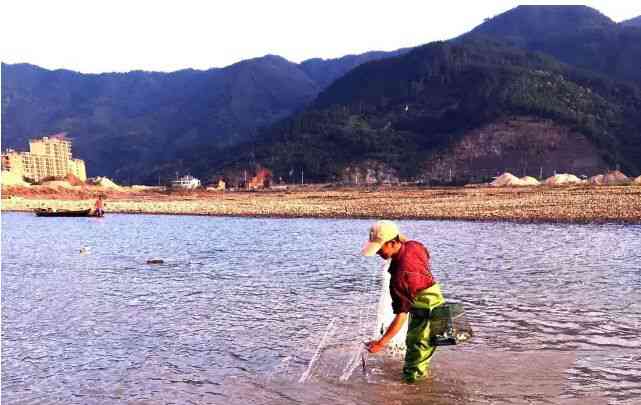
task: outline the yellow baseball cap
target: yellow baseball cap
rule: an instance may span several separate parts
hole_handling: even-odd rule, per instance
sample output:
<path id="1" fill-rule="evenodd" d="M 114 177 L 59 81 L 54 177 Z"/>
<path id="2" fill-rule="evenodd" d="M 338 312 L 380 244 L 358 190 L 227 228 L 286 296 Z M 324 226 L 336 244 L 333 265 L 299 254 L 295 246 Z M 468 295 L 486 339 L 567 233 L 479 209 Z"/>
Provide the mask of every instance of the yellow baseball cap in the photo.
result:
<path id="1" fill-rule="evenodd" d="M 374 256 L 384 243 L 394 239 L 398 236 L 401 241 L 406 241 L 405 236 L 401 235 L 398 227 L 394 222 L 387 220 L 382 220 L 377 222 L 370 228 L 369 235 L 369 239 L 362 248 L 362 256 Z"/>

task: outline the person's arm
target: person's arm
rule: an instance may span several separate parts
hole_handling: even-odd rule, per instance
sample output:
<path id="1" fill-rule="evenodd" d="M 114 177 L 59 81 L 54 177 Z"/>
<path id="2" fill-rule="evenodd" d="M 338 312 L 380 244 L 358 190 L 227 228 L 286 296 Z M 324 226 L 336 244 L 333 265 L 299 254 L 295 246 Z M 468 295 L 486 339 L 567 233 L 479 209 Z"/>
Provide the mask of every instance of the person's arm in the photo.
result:
<path id="1" fill-rule="evenodd" d="M 390 325 L 382 338 L 377 341 L 371 341 L 366 344 L 368 351 L 372 353 L 375 353 L 383 349 L 389 342 L 401 329 L 405 323 L 407 318 L 407 313 L 402 312 L 397 314 Z"/>

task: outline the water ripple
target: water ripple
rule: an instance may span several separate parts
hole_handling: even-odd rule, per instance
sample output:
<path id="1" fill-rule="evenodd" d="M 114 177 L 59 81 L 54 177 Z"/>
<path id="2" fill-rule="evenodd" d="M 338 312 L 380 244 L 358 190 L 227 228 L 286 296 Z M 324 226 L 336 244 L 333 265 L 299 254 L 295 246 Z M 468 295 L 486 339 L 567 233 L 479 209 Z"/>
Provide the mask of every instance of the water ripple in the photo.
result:
<path id="1" fill-rule="evenodd" d="M 603 397 L 610 403 L 630 403 L 641 394 L 641 366 L 638 350 L 641 345 L 641 226 L 627 225 L 572 225 L 485 223 L 446 221 L 401 221 L 402 232 L 426 243 L 432 254 L 434 271 L 449 299 L 464 303 L 477 336 L 467 345 L 444 352 L 443 373 L 425 387 L 409 389 L 397 384 L 400 364 L 371 358 L 374 383 L 355 375 L 346 382 L 337 381 L 354 359 L 352 350 L 372 335 L 380 283 L 380 261 L 357 255 L 370 221 L 348 220 L 298 220 L 112 215 L 97 222 L 80 218 L 51 221 L 26 214 L 2 213 L 2 401 L 9 403 L 228 403 L 375 403 L 419 400 L 429 394 L 435 403 L 522 402 L 533 398 L 548 403 Z M 307 367 L 327 326 L 337 326 L 323 355 L 332 360 L 310 369 L 310 382 L 302 386 L 293 383 Z M 525 374 L 521 377 L 490 372 L 487 380 L 479 382 L 477 366 L 493 362 Z M 545 379 L 546 362 L 539 370 L 521 370 L 518 356 L 536 363 L 537 353 L 555 367 L 555 378 Z M 529 377 L 555 388 L 538 395 L 528 384 Z M 150 258 L 161 258 L 164 264 L 147 265 Z M 496 390 L 508 378 L 514 384 Z"/>

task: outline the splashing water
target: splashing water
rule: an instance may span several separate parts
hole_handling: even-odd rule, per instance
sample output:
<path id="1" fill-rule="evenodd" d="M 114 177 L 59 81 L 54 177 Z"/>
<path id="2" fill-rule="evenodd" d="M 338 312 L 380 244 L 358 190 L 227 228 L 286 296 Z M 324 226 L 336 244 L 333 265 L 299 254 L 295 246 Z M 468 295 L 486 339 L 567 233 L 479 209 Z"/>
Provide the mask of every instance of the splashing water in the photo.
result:
<path id="1" fill-rule="evenodd" d="M 328 336 L 335 332 L 335 318 L 330 321 L 330 322 L 313 356 L 309 363 L 307 368 L 298 381 L 300 383 L 304 382 L 308 379 L 311 372 L 313 368 L 314 364 L 318 358 L 327 340 Z"/>
<path id="2" fill-rule="evenodd" d="M 298 352 L 284 358 L 272 373 L 272 377 L 278 375 L 290 381 L 295 375 L 299 375 L 294 381 L 304 383 L 315 377 L 343 382 L 348 382 L 357 369 L 361 368 L 364 376 L 368 376 L 367 358 L 368 352 L 365 344 L 368 340 L 381 338 L 394 318 L 389 290 L 390 276 L 387 270 L 390 262 L 385 262 L 382 273 L 374 273 L 368 285 L 368 291 L 380 290 L 378 297 L 361 293 L 353 293 L 346 305 L 347 311 L 339 317 L 335 316 L 325 325 L 323 334 L 318 340 L 318 335 L 310 336 Z M 405 340 L 407 329 L 406 324 L 387 346 L 385 353 L 395 358 L 402 357 L 405 351 Z M 296 372 L 297 367 L 300 371 Z"/>
<path id="3" fill-rule="evenodd" d="M 356 368 L 360 365 L 362 368 L 365 376 L 367 372 L 366 365 L 366 355 L 367 351 L 363 344 L 358 344 L 355 348 L 351 350 L 352 353 L 349 359 L 346 363 L 342 373 L 339 378 L 339 381 L 344 382 L 348 380 L 351 376 Z"/>

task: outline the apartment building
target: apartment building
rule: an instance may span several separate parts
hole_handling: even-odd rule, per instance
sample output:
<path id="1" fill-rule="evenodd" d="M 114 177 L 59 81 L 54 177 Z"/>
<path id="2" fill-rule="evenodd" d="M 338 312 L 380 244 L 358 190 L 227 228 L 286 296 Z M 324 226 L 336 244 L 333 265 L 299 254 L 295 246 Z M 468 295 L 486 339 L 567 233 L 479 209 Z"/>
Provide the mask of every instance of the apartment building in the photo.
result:
<path id="1" fill-rule="evenodd" d="M 84 182 L 86 179 L 86 170 L 84 161 L 80 159 L 73 159 L 71 149 L 71 141 L 65 137 L 66 134 L 63 133 L 37 139 L 33 139 L 29 141 L 29 152 L 19 152 L 12 150 L 7 150 L 2 156 L 2 170 L 6 170 L 34 181 L 39 181 L 47 177 L 64 177 L 70 172 Z"/>

